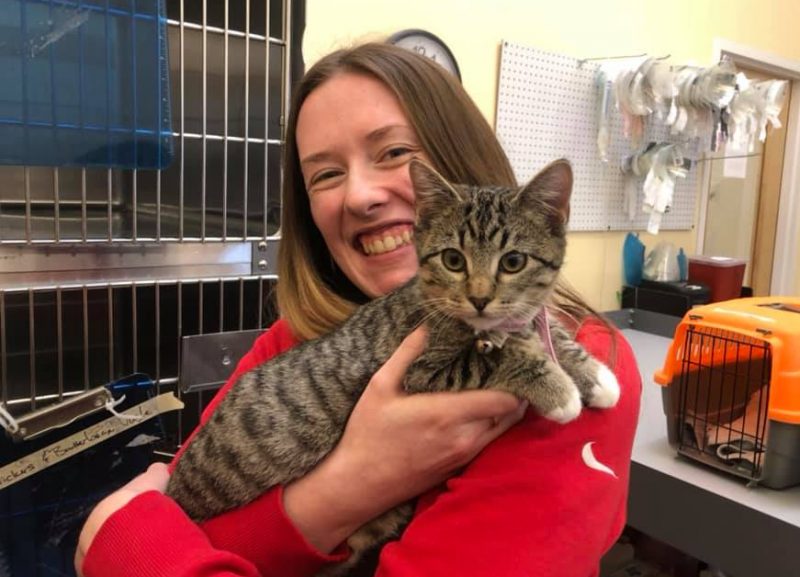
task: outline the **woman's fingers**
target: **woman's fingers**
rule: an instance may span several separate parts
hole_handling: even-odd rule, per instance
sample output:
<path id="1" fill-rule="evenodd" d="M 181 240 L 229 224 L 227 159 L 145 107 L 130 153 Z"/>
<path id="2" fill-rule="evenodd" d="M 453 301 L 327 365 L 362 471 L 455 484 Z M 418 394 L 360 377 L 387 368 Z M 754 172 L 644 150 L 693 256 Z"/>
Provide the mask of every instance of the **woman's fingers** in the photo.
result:
<path id="1" fill-rule="evenodd" d="M 494 409 L 498 406 L 491 403 L 492 408 L 485 413 L 486 416 L 474 417 L 478 414 L 484 414 L 480 409 L 480 402 L 477 414 L 471 406 L 472 413 L 456 413 L 454 421 L 449 430 L 449 435 L 458 440 L 455 445 L 456 449 L 453 455 L 456 459 L 454 463 L 457 468 L 467 464 L 490 443 L 499 437 L 523 418 L 528 406 L 526 401 L 521 402 L 511 396 L 512 404 L 512 410 L 498 413 Z"/>
<path id="2" fill-rule="evenodd" d="M 466 421 L 488 419 L 501 419 L 518 410 L 522 401 L 510 393 L 496 390 L 471 390 L 448 393 L 435 393 L 430 396 L 442 398 L 433 401 L 448 405 L 452 411 L 456 413 L 460 419 Z"/>
<path id="3" fill-rule="evenodd" d="M 156 490 L 162 493 L 166 491 L 167 486 L 170 476 L 168 466 L 164 463 L 152 463 L 144 473 L 136 477 L 123 487 L 134 494 L 142 493 L 151 490 Z"/>
<path id="4" fill-rule="evenodd" d="M 515 410 L 502 416 L 494 418 L 488 421 L 488 425 L 483 433 L 479 442 L 483 446 L 494 440 L 520 421 L 524 417 L 529 405 L 528 401 L 524 401 L 519 404 Z"/>

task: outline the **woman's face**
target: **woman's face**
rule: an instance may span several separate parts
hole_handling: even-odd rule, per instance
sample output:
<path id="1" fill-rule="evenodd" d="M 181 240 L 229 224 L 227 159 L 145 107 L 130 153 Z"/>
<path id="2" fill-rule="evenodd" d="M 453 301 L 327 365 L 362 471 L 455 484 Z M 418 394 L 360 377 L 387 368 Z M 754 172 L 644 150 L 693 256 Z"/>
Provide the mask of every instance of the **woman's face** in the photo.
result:
<path id="1" fill-rule="evenodd" d="M 370 297 L 386 294 L 411 278 L 417 271 L 417 259 L 413 242 L 414 194 L 407 166 L 413 157 L 424 157 L 417 137 L 394 94 L 379 81 L 368 76 L 354 73 L 342 73 L 326 81 L 308 96 L 299 113 L 296 136 L 303 177 L 309 196 L 312 217 L 337 265 L 354 284 Z"/>

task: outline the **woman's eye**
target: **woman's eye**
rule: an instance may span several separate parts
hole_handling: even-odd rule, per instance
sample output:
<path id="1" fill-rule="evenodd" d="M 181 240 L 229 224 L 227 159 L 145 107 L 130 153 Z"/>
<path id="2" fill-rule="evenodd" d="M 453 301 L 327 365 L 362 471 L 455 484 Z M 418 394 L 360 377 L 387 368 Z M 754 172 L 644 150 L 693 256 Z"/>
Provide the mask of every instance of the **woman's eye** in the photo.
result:
<path id="1" fill-rule="evenodd" d="M 327 170 L 316 173 L 309 181 L 309 187 L 319 184 L 336 177 L 340 175 L 340 171 L 334 170 Z"/>
<path id="2" fill-rule="evenodd" d="M 466 267 L 465 257 L 457 250 L 453 249 L 445 249 L 441 256 L 443 265 L 452 272 L 463 272 Z"/>
<path id="3" fill-rule="evenodd" d="M 516 273 L 520 271 L 525 267 L 527 260 L 527 256 L 517 251 L 512 251 L 502 256 L 500 262 L 500 269 L 506 273 Z"/>
<path id="4" fill-rule="evenodd" d="M 382 160 L 389 161 L 404 157 L 413 153 L 415 151 L 410 148 L 403 146 L 397 146 L 390 148 L 384 152 L 382 156 Z"/>

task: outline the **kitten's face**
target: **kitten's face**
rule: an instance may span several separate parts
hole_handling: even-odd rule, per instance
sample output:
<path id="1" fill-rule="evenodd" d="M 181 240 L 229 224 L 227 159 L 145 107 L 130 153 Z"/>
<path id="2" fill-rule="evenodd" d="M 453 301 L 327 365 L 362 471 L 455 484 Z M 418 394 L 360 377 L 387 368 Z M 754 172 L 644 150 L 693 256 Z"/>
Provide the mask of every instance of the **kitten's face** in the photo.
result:
<path id="1" fill-rule="evenodd" d="M 493 187 L 470 187 L 449 185 L 427 166 L 414 162 L 411 171 L 416 190 L 418 212 L 415 236 L 420 263 L 419 273 L 423 295 L 438 311 L 466 322 L 477 330 L 517 330 L 529 325 L 551 292 L 563 261 L 566 244 L 564 227 L 572 181 L 571 169 L 565 161 L 550 165 L 522 189 L 516 190 Z"/>

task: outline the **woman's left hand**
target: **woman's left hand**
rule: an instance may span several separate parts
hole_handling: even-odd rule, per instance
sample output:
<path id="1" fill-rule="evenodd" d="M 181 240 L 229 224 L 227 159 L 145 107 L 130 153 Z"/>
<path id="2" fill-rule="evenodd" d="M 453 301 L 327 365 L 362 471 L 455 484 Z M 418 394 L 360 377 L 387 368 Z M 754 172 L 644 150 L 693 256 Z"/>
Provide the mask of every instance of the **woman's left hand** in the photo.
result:
<path id="1" fill-rule="evenodd" d="M 82 567 L 84 558 L 94 538 L 105 521 L 114 513 L 125 506 L 135 497 L 146 492 L 154 490 L 163 493 L 166 489 L 169 478 L 168 465 L 161 463 L 154 463 L 144 472 L 122 487 L 99 502 L 90 514 L 82 529 L 79 539 L 74 561 L 77 574 L 82 577 Z"/>

